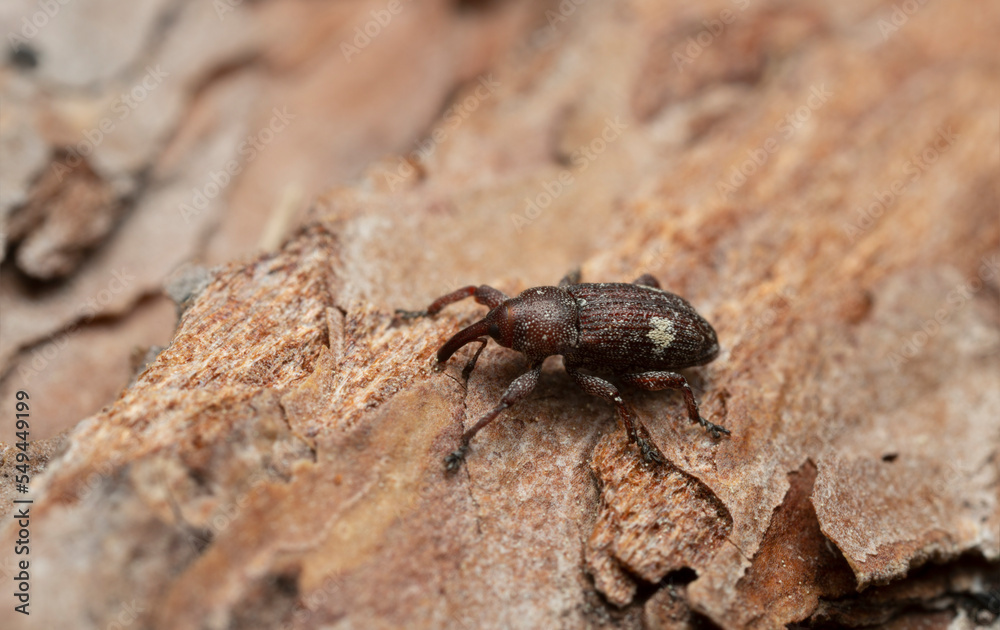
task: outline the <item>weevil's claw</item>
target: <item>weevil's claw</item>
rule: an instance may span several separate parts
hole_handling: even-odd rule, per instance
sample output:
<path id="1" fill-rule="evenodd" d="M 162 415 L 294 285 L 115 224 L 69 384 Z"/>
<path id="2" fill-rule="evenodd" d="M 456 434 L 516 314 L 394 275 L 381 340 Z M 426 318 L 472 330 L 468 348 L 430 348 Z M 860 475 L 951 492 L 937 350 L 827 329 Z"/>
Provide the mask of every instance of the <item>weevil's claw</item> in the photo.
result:
<path id="1" fill-rule="evenodd" d="M 666 459 L 655 445 L 655 444 L 643 437 L 638 437 L 637 443 L 644 461 L 650 464 L 665 464 L 667 460 Z"/>
<path id="2" fill-rule="evenodd" d="M 637 444 L 643 459 L 648 464 L 664 464 L 668 462 L 665 457 L 653 441 L 647 429 L 640 424 L 634 435 L 630 436 L 631 440 Z"/>
<path id="3" fill-rule="evenodd" d="M 427 310 L 417 311 L 410 311 L 402 309 L 396 309 L 395 313 L 398 318 L 405 320 L 409 320 L 427 316 L 428 314 Z"/>
<path id="4" fill-rule="evenodd" d="M 467 450 L 466 445 L 461 447 L 444 458 L 445 468 L 447 472 L 454 472 L 458 470 L 465 457 Z"/>
<path id="5" fill-rule="evenodd" d="M 722 434 L 728 435 L 732 434 L 729 430 L 722 426 L 708 421 L 703 418 L 699 418 L 699 420 L 702 425 L 711 434 L 713 438 L 720 439 Z"/>

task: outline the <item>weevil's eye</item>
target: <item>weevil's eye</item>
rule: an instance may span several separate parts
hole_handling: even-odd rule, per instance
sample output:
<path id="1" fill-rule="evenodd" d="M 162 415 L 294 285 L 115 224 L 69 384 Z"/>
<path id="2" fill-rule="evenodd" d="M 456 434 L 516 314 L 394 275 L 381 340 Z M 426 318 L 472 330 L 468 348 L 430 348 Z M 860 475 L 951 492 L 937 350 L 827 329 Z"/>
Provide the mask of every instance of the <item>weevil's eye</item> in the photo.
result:
<path id="1" fill-rule="evenodd" d="M 487 330 L 488 334 L 499 344 L 505 347 L 512 347 L 512 339 L 513 323 L 509 307 L 504 305 L 490 312 L 486 319 L 488 323 Z"/>

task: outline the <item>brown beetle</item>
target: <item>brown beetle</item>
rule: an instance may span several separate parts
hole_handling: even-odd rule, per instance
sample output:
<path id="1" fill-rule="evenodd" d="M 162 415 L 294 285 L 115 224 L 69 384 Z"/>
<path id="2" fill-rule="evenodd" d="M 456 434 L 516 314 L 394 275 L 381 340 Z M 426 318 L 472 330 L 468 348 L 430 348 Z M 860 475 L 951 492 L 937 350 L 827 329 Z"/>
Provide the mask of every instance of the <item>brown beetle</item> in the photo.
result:
<path id="1" fill-rule="evenodd" d="M 657 280 L 647 273 L 631 283 L 579 283 L 579 273 L 566 276 L 558 285 L 531 288 L 512 299 L 490 286 L 468 286 L 437 299 L 424 311 L 397 311 L 404 318 L 433 315 L 448 305 L 470 296 L 492 309 L 483 319 L 458 332 L 441 347 L 436 356 L 443 364 L 461 347 L 474 341 L 481 344 L 462 372 L 467 378 L 491 336 L 498 344 L 526 354 L 531 368 L 512 382 L 499 403 L 463 434 L 460 447 L 444 459 L 449 470 L 457 469 L 465 455 L 472 437 L 505 409 L 526 397 L 536 387 L 545 357 L 562 354 L 567 373 L 585 390 L 614 404 L 631 441 L 636 442 L 646 461 L 662 462 L 666 460 L 650 438 L 649 433 L 624 402 L 617 388 L 606 380 L 579 370 L 614 374 L 622 382 L 649 390 L 682 389 L 690 419 L 702 425 L 716 438 L 730 431 L 701 417 L 695 397 L 685 377 L 673 370 L 706 364 L 718 357 L 719 347 L 714 329 L 685 299 L 661 289 Z"/>

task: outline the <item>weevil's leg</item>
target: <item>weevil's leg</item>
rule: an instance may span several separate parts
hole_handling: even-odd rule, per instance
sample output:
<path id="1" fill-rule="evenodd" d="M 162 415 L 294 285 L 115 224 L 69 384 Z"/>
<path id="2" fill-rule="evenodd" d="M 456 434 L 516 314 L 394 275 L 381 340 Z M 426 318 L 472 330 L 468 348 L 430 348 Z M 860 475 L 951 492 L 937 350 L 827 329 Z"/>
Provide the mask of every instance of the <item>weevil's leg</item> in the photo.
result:
<path id="1" fill-rule="evenodd" d="M 477 287 L 473 285 L 469 285 L 439 298 L 433 302 L 425 310 L 419 311 L 409 311 L 397 309 L 396 313 L 403 319 L 411 319 L 435 314 L 448 305 L 474 295 L 477 291 Z"/>
<path id="2" fill-rule="evenodd" d="M 581 373 L 567 366 L 567 371 L 580 387 L 589 394 L 598 396 L 614 404 L 630 440 L 637 444 L 644 459 L 648 462 L 666 463 L 666 459 L 652 440 L 647 430 L 637 419 L 632 411 L 624 402 L 618 390 L 609 382 L 598 377 Z"/>
<path id="3" fill-rule="evenodd" d="M 499 290 L 487 285 L 480 285 L 475 292 L 475 300 L 480 304 L 487 305 L 491 310 L 510 298 Z"/>
<path id="4" fill-rule="evenodd" d="M 659 281 L 655 277 L 648 273 L 645 273 L 633 281 L 632 284 L 647 286 L 655 288 L 661 288 Z"/>
<path id="5" fill-rule="evenodd" d="M 579 284 L 581 279 L 581 270 L 578 268 L 571 271 L 564 276 L 560 281 L 558 285 L 560 287 L 565 287 L 570 285 Z"/>
<path id="6" fill-rule="evenodd" d="M 444 459 L 446 468 L 450 471 L 456 470 L 460 465 L 468 450 L 471 439 L 482 429 L 492 421 L 504 410 L 523 399 L 534 389 L 538 382 L 541 370 L 541 362 L 513 381 L 502 397 L 500 403 L 478 420 L 472 427 L 465 431 L 461 439 L 460 447 Z"/>
<path id="7" fill-rule="evenodd" d="M 481 337 L 475 340 L 481 344 L 479 348 L 464 368 L 462 372 L 463 379 L 467 381 L 480 355 L 488 343 L 488 337 Z"/>
<path id="8" fill-rule="evenodd" d="M 665 371 L 652 371 L 640 373 L 626 374 L 621 377 L 624 382 L 632 384 L 643 389 L 654 391 L 666 389 L 680 389 L 683 393 L 690 421 L 700 424 L 716 438 L 723 434 L 729 435 L 730 431 L 722 426 L 708 421 L 700 416 L 698 404 L 690 387 L 684 376 L 677 373 Z"/>
<path id="9" fill-rule="evenodd" d="M 409 311 L 397 308 L 396 314 L 403 319 L 411 319 L 425 316 L 434 315 L 440 311 L 446 306 L 466 298 L 474 296 L 478 303 L 486 305 L 492 309 L 508 299 L 506 295 L 494 288 L 484 285 L 479 286 L 469 285 L 439 298 L 422 311 Z"/>

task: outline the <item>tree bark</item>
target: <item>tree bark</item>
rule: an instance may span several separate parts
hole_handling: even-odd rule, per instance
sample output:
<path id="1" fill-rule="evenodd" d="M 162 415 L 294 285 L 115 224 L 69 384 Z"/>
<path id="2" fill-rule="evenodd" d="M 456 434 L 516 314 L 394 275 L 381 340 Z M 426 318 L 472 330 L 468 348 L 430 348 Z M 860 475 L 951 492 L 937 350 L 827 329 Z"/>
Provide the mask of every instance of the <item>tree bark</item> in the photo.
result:
<path id="1" fill-rule="evenodd" d="M 775 628 L 788 624 L 962 627 L 996 622 L 1000 607 L 1000 230 L 997 192 L 1000 84 L 995 46 L 1000 6 L 970 3 L 921 5 L 911 14 L 889 5 L 717 3 L 686 9 L 658 3 L 587 3 L 540 24 L 498 67 L 465 84 L 426 135 L 426 152 L 377 161 L 360 181 L 320 197 L 299 229 L 276 251 L 210 269 L 208 282 L 188 295 L 172 342 L 116 401 L 66 434 L 38 480 L 32 512 L 33 622 L 38 627 L 105 627 L 130 607 L 140 628 L 472 627 Z M 472 346 L 436 370 L 434 354 L 448 337 L 486 313 L 472 299 L 410 323 L 394 317 L 395 308 L 416 309 L 465 284 L 490 284 L 509 294 L 552 283 L 579 265 L 584 281 L 629 281 L 645 272 L 691 302 L 717 329 L 723 352 L 708 366 L 686 370 L 705 416 L 733 432 L 717 441 L 688 421 L 680 393 L 624 391 L 669 463 L 645 466 L 608 405 L 576 388 L 556 357 L 547 360 L 537 390 L 475 437 L 463 468 L 446 475 L 442 459 L 528 365 L 521 355 L 490 343 L 466 382 L 461 373 Z M 2 549 L 13 549 L 16 527 L 6 527 Z M 23 623 L 4 605 L 0 625 Z"/>

